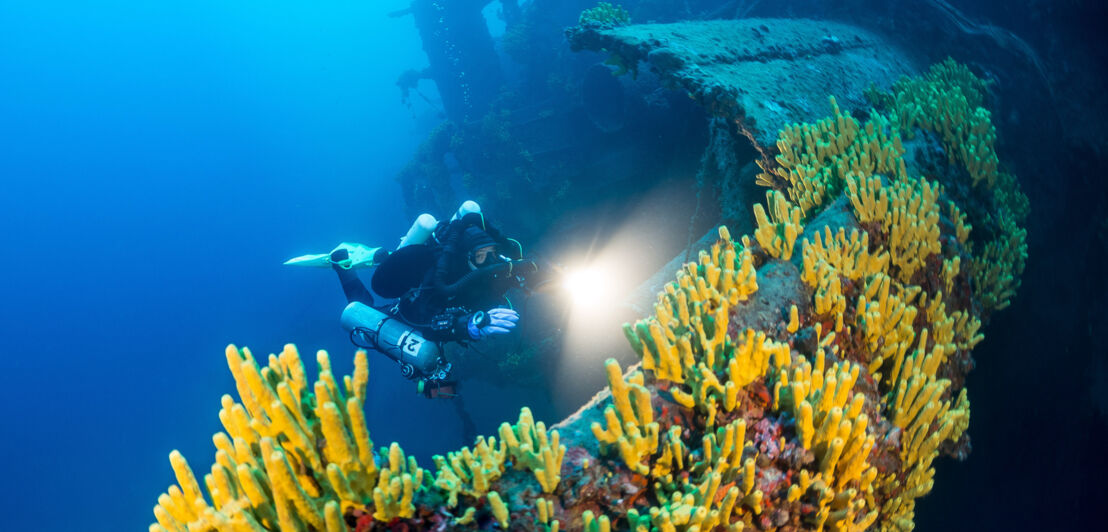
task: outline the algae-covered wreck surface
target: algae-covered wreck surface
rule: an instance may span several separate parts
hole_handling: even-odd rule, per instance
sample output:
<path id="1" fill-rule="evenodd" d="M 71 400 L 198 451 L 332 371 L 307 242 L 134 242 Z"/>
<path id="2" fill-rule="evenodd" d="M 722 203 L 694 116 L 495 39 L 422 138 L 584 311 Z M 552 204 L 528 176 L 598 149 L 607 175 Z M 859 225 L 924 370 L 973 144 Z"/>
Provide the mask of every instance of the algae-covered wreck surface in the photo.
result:
<path id="1" fill-rule="evenodd" d="M 264 360 L 230 345 L 226 353 L 239 397 L 223 396 L 215 460 L 202 485 L 180 453 L 170 457 L 179 482 L 159 498 L 152 530 L 662 530 L 911 530 L 915 500 L 935 488 L 933 462 L 938 456 L 968 453 L 970 407 L 963 382 L 990 315 L 1010 304 L 1024 266 L 1026 201 L 992 149 L 995 136 L 980 79 L 952 61 L 896 83 L 910 64 L 860 30 L 823 22 L 737 21 L 574 29 L 574 45 L 608 49 L 628 67 L 641 60 L 687 90 L 712 113 L 727 121 L 740 120 L 766 157 L 757 181 L 767 189 L 766 202 L 740 206 L 755 217 L 750 234 L 739 236 L 720 226 L 704 249 L 659 287 L 651 309 L 623 331 L 640 364 L 625 369 L 613 360 L 599 368 L 609 385 L 573 415 L 552 427 L 534 419 L 529 409 L 472 445 L 420 465 L 397 445 L 377 449 L 362 411 L 368 369 L 365 353 L 358 353 L 353 376 L 333 376 L 327 353 L 318 353 L 319 379 L 312 383 L 294 346 Z"/>
<path id="2" fill-rule="evenodd" d="M 843 105 L 853 108 L 864 107 L 866 91 L 872 84 L 886 89 L 901 76 L 918 71 L 912 62 L 897 48 L 881 37 L 864 29 L 836 22 L 799 19 L 755 19 L 721 20 L 613 26 L 585 25 L 570 29 L 568 36 L 573 47 L 610 53 L 615 63 L 633 72 L 642 61 L 666 79 L 681 86 L 702 105 L 718 116 L 741 121 L 759 143 L 771 146 L 779 129 L 787 124 L 814 120 L 830 113 L 825 95 L 835 94 Z"/>

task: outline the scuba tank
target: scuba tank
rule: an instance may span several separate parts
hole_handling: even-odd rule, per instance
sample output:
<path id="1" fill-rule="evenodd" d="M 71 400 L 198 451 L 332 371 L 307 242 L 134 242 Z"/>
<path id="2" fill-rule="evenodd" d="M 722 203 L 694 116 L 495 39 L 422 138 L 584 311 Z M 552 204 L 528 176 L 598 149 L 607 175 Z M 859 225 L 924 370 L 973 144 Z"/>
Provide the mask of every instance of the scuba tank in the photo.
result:
<path id="1" fill-rule="evenodd" d="M 471 213 L 482 213 L 480 206 L 475 201 L 467 200 L 460 205 L 458 210 L 454 214 L 451 219 L 451 222 L 458 220 Z"/>
<path id="2" fill-rule="evenodd" d="M 425 243 L 431 236 L 434 230 L 438 226 L 438 222 L 432 215 L 424 213 L 420 215 L 413 223 L 406 235 L 401 240 L 398 249 L 406 246 Z"/>
<path id="3" fill-rule="evenodd" d="M 440 346 L 426 339 L 411 327 L 395 317 L 359 302 L 351 302 L 344 310 L 340 320 L 342 327 L 350 333 L 352 342 L 360 347 L 376 350 L 399 364 L 403 377 L 425 381 L 441 381 L 446 379 L 452 366 L 444 360 Z"/>
<path id="4" fill-rule="evenodd" d="M 434 216 L 425 213 L 418 216 L 406 234 L 401 240 L 398 249 L 411 245 L 423 244 L 427 242 L 433 235 L 440 222 Z M 450 220 L 450 222 L 456 221 L 469 214 L 476 213 L 481 214 L 480 206 L 475 202 L 471 200 L 467 200 L 461 204 Z"/>

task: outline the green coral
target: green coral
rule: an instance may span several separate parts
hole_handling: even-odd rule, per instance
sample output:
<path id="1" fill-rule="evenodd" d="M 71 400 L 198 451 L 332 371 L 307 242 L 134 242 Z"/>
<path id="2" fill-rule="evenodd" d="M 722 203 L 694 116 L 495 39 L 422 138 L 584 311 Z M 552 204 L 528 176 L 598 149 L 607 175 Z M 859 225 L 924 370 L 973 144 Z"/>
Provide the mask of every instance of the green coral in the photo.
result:
<path id="1" fill-rule="evenodd" d="M 986 309 L 999 310 L 1006 308 L 1020 285 L 1020 280 L 1027 258 L 1026 229 L 1021 228 L 1009 215 L 1000 219 L 997 237 L 986 244 L 984 252 L 979 256 L 975 256 L 970 265 L 970 272 L 976 293 Z"/>
<path id="2" fill-rule="evenodd" d="M 583 26 L 616 27 L 630 24 L 631 20 L 628 11 L 621 6 L 612 4 L 607 2 L 600 2 L 597 6 L 583 11 L 579 18 L 579 24 Z"/>
<path id="3" fill-rule="evenodd" d="M 914 137 L 913 127 L 938 133 L 951 163 L 960 162 L 968 172 L 974 185 L 985 183 L 991 187 L 995 185 L 1000 162 L 995 151 L 996 130 L 991 121 L 991 113 L 983 105 L 989 83 L 977 77 L 966 67 L 949 59 L 931 67 L 927 73 L 918 78 L 903 78 L 893 86 L 893 119 L 910 138 Z"/>
<path id="4" fill-rule="evenodd" d="M 968 268 L 974 292 L 988 312 L 1006 308 L 1019 286 L 1027 255 L 1026 230 L 1020 227 L 1029 213 L 1029 200 L 1020 189 L 1018 179 L 1001 168 L 995 146 L 997 133 L 989 111 L 984 106 L 991 83 L 976 76 L 968 67 L 949 58 L 931 67 L 923 76 L 900 79 L 887 94 L 871 88 L 866 95 L 872 103 L 886 105 L 892 122 L 905 138 L 912 139 L 919 130 L 934 133 L 943 146 L 951 165 L 956 165 L 967 173 L 981 198 L 973 239 L 984 245 L 984 251 L 974 257 Z"/>

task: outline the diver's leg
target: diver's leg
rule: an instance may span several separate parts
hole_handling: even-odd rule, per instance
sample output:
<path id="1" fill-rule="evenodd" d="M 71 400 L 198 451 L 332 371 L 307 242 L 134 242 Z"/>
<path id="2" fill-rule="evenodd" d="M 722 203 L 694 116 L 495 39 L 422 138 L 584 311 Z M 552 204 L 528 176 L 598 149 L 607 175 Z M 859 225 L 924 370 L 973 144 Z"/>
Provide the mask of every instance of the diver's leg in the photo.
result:
<path id="1" fill-rule="evenodd" d="M 462 423 L 462 428 L 463 446 L 467 446 L 471 445 L 475 442 L 477 435 L 476 427 L 474 422 L 464 404 L 463 396 L 459 394 L 453 398 L 456 413 Z"/>
<path id="2" fill-rule="evenodd" d="M 354 269 L 343 268 L 339 263 L 348 258 L 349 254 L 344 248 L 333 252 L 331 258 L 332 264 L 332 268 L 338 275 L 344 294 L 349 302 L 360 302 L 369 306 L 373 306 L 374 302 L 372 295 L 358 276 Z"/>

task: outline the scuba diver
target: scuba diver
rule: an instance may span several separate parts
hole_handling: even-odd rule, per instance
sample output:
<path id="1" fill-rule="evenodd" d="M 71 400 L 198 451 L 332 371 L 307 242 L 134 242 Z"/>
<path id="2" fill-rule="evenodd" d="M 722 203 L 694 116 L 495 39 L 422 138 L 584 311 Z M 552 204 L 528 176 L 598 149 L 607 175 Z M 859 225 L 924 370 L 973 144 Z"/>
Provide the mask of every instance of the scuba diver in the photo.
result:
<path id="1" fill-rule="evenodd" d="M 529 289 L 527 278 L 539 270 L 534 262 L 523 258 L 522 248 L 518 242 L 503 235 L 486 221 L 477 203 L 466 200 L 449 221 L 439 221 L 429 214 L 420 215 L 394 252 L 343 242 L 329 254 L 301 256 L 290 260 L 285 264 L 331 267 L 337 274 L 348 302 L 340 321 L 356 346 L 377 351 L 398 363 L 403 376 L 417 382 L 417 390 L 428 397 L 458 398 L 456 382 L 450 378 L 451 365 L 443 355 L 445 342 L 467 345 L 513 331 L 520 318 L 505 295 L 513 287 Z M 363 267 L 375 267 L 371 281 L 372 292 L 363 284 L 356 270 Z M 374 302 L 373 292 L 389 300 L 380 305 Z"/>

